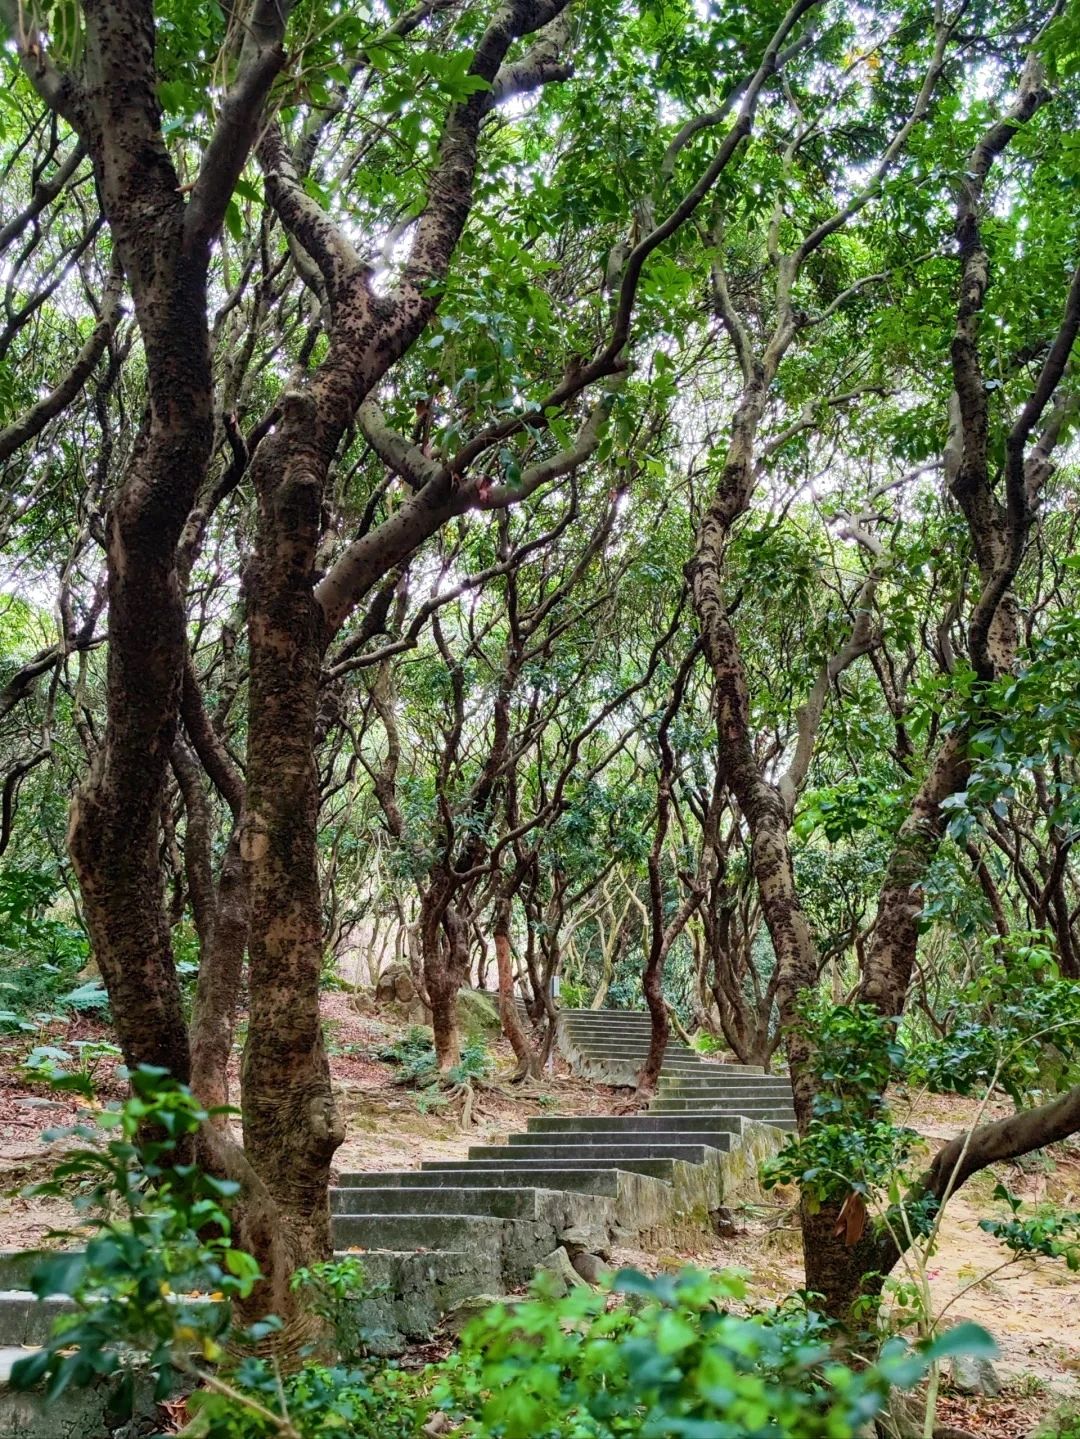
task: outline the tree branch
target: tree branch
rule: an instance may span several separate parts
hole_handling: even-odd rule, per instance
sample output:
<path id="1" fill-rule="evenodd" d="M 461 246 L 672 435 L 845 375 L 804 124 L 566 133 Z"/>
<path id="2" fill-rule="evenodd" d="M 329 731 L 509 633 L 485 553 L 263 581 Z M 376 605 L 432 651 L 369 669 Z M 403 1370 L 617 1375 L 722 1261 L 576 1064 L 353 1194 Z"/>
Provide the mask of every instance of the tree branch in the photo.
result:
<path id="1" fill-rule="evenodd" d="M 39 400 L 16 421 L 0 431 L 0 462 L 4 461 L 25 443 L 39 434 L 50 421 L 61 413 L 78 394 L 91 374 L 114 332 L 121 314 L 121 300 L 123 289 L 123 275 L 117 266 L 111 273 L 104 298 L 100 320 L 78 354 L 67 375 L 50 393 Z"/>
<path id="2" fill-rule="evenodd" d="M 204 155 L 185 215 L 186 235 L 191 246 L 208 245 L 221 226 L 236 183 L 250 155 L 262 123 L 265 101 L 285 59 L 283 40 L 293 0 L 255 0 L 252 12 L 246 21 L 235 80 L 223 99 L 216 125 Z"/>

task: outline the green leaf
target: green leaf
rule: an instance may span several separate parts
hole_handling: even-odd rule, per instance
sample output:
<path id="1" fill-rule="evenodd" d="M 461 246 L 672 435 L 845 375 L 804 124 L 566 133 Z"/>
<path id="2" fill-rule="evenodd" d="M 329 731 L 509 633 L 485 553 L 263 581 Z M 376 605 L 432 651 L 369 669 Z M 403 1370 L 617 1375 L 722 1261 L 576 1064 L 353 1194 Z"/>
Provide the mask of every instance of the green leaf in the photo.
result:
<path id="1" fill-rule="evenodd" d="M 980 1358 L 995 1358 L 999 1352 L 996 1340 L 981 1326 L 969 1320 L 950 1327 L 936 1337 L 924 1351 L 927 1359 L 936 1361 L 946 1357 L 962 1354 Z"/>

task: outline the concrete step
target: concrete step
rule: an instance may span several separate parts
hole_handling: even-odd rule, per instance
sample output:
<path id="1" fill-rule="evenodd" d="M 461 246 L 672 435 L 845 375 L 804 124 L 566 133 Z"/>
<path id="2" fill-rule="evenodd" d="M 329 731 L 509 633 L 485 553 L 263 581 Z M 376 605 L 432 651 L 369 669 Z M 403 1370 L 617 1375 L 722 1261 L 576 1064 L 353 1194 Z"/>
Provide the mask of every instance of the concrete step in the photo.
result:
<path id="1" fill-rule="evenodd" d="M 635 1060 L 643 1063 L 648 1051 L 648 1042 L 638 1044 L 631 1042 L 595 1042 L 581 1040 L 571 1035 L 564 1043 L 580 1053 L 586 1058 L 619 1061 Z M 759 1076 L 764 1077 L 761 1070 L 737 1069 L 732 1066 L 723 1066 L 689 1055 L 666 1055 L 662 1063 L 662 1071 L 674 1070 L 715 1077 L 742 1080 Z"/>
<path id="2" fill-rule="evenodd" d="M 643 1062 L 648 1052 L 648 1043 L 634 1044 L 593 1043 L 572 1038 L 570 1044 L 588 1058 L 622 1060 L 635 1059 Z M 691 1057 L 677 1056 L 666 1056 L 662 1063 L 664 1069 L 670 1067 L 681 1070 L 708 1073 L 709 1069 L 705 1062 Z"/>
<path id="3" fill-rule="evenodd" d="M 662 1092 L 655 1095 L 649 1106 L 659 1103 L 676 1103 L 698 1107 L 701 1112 L 716 1111 L 752 1113 L 762 1109 L 792 1110 L 794 1106 L 790 1097 L 780 1096 L 755 1097 L 735 1096 L 721 1092 L 712 1093 L 706 1092 L 687 1093 L 683 1092 Z"/>
<path id="4" fill-rule="evenodd" d="M 713 1112 L 717 1110 L 736 1112 L 743 1106 L 764 1105 L 789 1109 L 794 1105 L 790 1095 L 745 1096 L 733 1095 L 724 1091 L 658 1091 L 650 1102 L 650 1112 L 659 1104 L 676 1104 L 683 1107 L 696 1107 L 703 1112 Z"/>
<path id="5" fill-rule="evenodd" d="M 0 1250 L 0 1290 L 28 1290 L 31 1276 L 38 1263 L 45 1255 L 45 1251 L 21 1250 Z"/>
<path id="6" fill-rule="evenodd" d="M 632 1028 L 623 1029 L 606 1026 L 579 1025 L 563 1023 L 561 1027 L 561 1033 L 575 1038 L 599 1043 L 647 1045 L 651 1039 L 651 1031 L 646 1027 L 642 1029 Z M 668 1044 L 666 1052 L 674 1054 L 689 1055 L 700 1058 L 700 1054 L 691 1047 L 672 1039 Z"/>
<path id="7" fill-rule="evenodd" d="M 475 1215 L 506 1219 L 538 1219 L 540 1187 L 486 1187 L 433 1185 L 426 1187 L 361 1187 L 332 1189 L 330 1193 L 331 1211 L 333 1215 L 374 1214 L 403 1215 Z"/>
<path id="8" fill-rule="evenodd" d="M 557 1162 L 575 1158 L 618 1168 L 622 1159 L 678 1159 L 691 1163 L 705 1163 L 706 1146 L 701 1144 L 669 1142 L 665 1139 L 652 1142 L 633 1143 L 605 1135 L 600 1137 L 614 1141 L 603 1143 L 474 1146 L 469 1149 L 469 1160 L 511 1160 L 524 1153 L 535 1159 Z M 719 1143 L 711 1143 L 708 1148 L 720 1149 Z"/>
<path id="9" fill-rule="evenodd" d="M 412 1171 L 378 1172 L 347 1172 L 340 1175 L 339 1188 L 343 1191 L 382 1189 L 407 1190 L 471 1188 L 482 1189 L 506 1188 L 513 1189 L 523 1186 L 523 1178 L 516 1165 L 495 1171 L 478 1166 L 468 1166 L 468 1160 L 452 1161 L 446 1170 L 426 1168 Z M 542 1178 L 544 1187 L 556 1190 L 566 1189 L 612 1196 L 618 1194 L 618 1181 L 612 1170 L 597 1170 L 590 1172 L 550 1170 L 553 1183 L 548 1183 L 548 1169 L 542 1175 L 526 1176 L 527 1182 L 539 1184 Z"/>
<path id="10" fill-rule="evenodd" d="M 657 1104 L 679 1103 L 679 1101 L 666 1098 L 654 1100 L 650 1107 L 650 1113 L 685 1113 L 689 1111 L 740 1114 L 749 1119 L 762 1114 L 775 1114 L 783 1116 L 792 1116 L 795 1112 L 790 1102 L 768 1101 L 733 1101 L 728 1098 L 717 1098 L 714 1103 L 699 1096 L 686 1102 L 690 1108 L 677 1110 L 657 1109 Z"/>
<path id="11" fill-rule="evenodd" d="M 596 1027 L 573 1025 L 564 1025 L 562 1032 L 577 1039 L 592 1041 L 597 1043 L 647 1045 L 651 1039 L 651 1033 L 647 1028 L 639 1031 L 635 1029 L 615 1030 L 607 1026 Z M 669 1042 L 665 1052 L 672 1055 L 689 1056 L 700 1059 L 701 1055 L 690 1047 L 678 1042 Z"/>
<path id="12" fill-rule="evenodd" d="M 625 1020 L 641 1022 L 647 1024 L 651 1021 L 647 1010 L 635 1009 L 577 1007 L 567 1006 L 560 1009 L 559 1014 L 564 1017 L 593 1016 L 600 1016 L 613 1020 Z"/>
<path id="13" fill-rule="evenodd" d="M 401 1190 L 431 1188 L 453 1189 L 458 1188 L 517 1188 L 534 1184 L 548 1190 L 583 1192 L 613 1198 L 620 1192 L 616 1171 L 604 1169 L 585 1170 L 539 1167 L 513 1165 L 490 1168 L 464 1160 L 455 1162 L 462 1167 L 442 1170 L 430 1169 L 389 1174 L 351 1175 L 346 1177 L 358 1182 L 351 1187 L 358 1189 L 380 1186 L 365 1184 L 366 1180 L 386 1180 L 386 1186 Z"/>
<path id="14" fill-rule="evenodd" d="M 40 1300 L 31 1292 L 24 1290 L 1 1290 L 0 1295 L 0 1347 L 41 1345 L 49 1336 L 55 1319 L 62 1314 L 73 1312 L 75 1307 L 72 1301 L 63 1296 Z"/>
<path id="15" fill-rule="evenodd" d="M 704 1130 L 737 1133 L 742 1129 L 739 1120 L 731 1116 L 702 1112 L 687 1113 L 686 1117 L 674 1121 L 667 1116 L 650 1112 L 625 1116 L 534 1117 L 527 1121 L 527 1132 L 542 1134 L 593 1132 L 616 1132 L 620 1134 L 666 1130 L 676 1126 Z"/>
<path id="16" fill-rule="evenodd" d="M 682 1117 L 694 1114 L 706 1114 L 714 1117 L 724 1115 L 737 1115 L 748 1120 L 754 1120 L 768 1114 L 789 1118 L 794 1117 L 794 1108 L 789 1104 L 748 1105 L 719 1100 L 712 1102 L 697 1099 L 690 1101 L 655 1099 L 649 1105 L 648 1113 L 652 1115 L 669 1117 L 674 1116 Z"/>
<path id="17" fill-rule="evenodd" d="M 716 1115 L 721 1114 L 738 1114 L 750 1120 L 765 1113 L 789 1117 L 795 1115 L 791 1103 L 775 1102 L 762 1103 L 733 1101 L 718 1098 L 712 1101 L 700 1097 L 685 1101 L 666 1098 L 653 1099 L 650 1104 L 648 1113 L 662 1115 L 700 1113 Z"/>
<path id="18" fill-rule="evenodd" d="M 680 1078 L 672 1082 L 669 1077 L 662 1074 L 658 1086 L 658 1093 L 675 1097 L 693 1098 L 697 1093 L 722 1094 L 734 1101 L 751 1101 L 761 1099 L 774 1099 L 791 1102 L 792 1092 L 786 1081 L 768 1082 L 753 1086 L 744 1082 L 708 1082 L 688 1081 Z"/>
<path id="19" fill-rule="evenodd" d="M 789 1099 L 793 1096 L 791 1086 L 785 1081 L 767 1081 L 757 1085 L 748 1084 L 744 1081 L 739 1082 L 692 1076 L 672 1076 L 661 1073 L 658 1085 L 658 1091 L 685 1094 L 691 1097 L 697 1093 L 720 1093 L 748 1100 L 761 1097 L 769 1098 L 783 1096 Z"/>
<path id="20" fill-rule="evenodd" d="M 504 1158 L 468 1159 L 469 1173 L 514 1175 L 518 1184 L 533 1178 L 540 1179 L 549 1187 L 555 1188 L 555 1176 L 574 1174 L 595 1174 L 606 1169 L 611 1172 L 618 1170 L 666 1180 L 672 1178 L 673 1160 L 665 1158 L 647 1159 L 623 1157 L 610 1166 L 606 1159 L 600 1161 L 583 1157 L 560 1157 L 557 1161 L 537 1156 L 533 1150 L 508 1149 Z M 462 1161 L 427 1161 L 422 1168 L 423 1174 L 455 1172 Z"/>
<path id="21" fill-rule="evenodd" d="M 739 1116 L 753 1122 L 772 1125 L 786 1131 L 792 1131 L 797 1127 L 793 1114 L 777 1112 Z M 686 1113 L 688 1109 L 698 1109 L 699 1105 L 695 1104 L 684 1109 L 676 1102 L 654 1103 L 650 1108 L 650 1113 L 675 1116 Z"/>
<path id="22" fill-rule="evenodd" d="M 336 1249 L 355 1249 L 397 1251 L 448 1250 L 500 1253 L 505 1221 L 495 1216 L 445 1213 L 402 1215 L 401 1214 L 363 1213 L 332 1216 L 332 1237 Z"/>
<path id="23" fill-rule="evenodd" d="M 626 1143 L 637 1144 L 703 1144 L 727 1151 L 730 1147 L 733 1131 L 730 1125 L 714 1126 L 707 1124 L 701 1129 L 688 1128 L 676 1117 L 665 1126 L 656 1129 L 628 1130 L 599 1129 L 587 1131 L 530 1132 L 510 1135 L 507 1140 L 512 1147 L 530 1149 L 555 1145 L 568 1147 Z"/>
<path id="24" fill-rule="evenodd" d="M 593 1044 L 572 1038 L 565 1042 L 567 1047 L 591 1059 L 643 1062 L 647 1058 L 648 1044 L 632 1045 Z M 710 1069 L 701 1061 L 676 1056 L 665 1058 L 662 1064 L 662 1069 L 672 1068 L 681 1072 L 708 1073 Z"/>

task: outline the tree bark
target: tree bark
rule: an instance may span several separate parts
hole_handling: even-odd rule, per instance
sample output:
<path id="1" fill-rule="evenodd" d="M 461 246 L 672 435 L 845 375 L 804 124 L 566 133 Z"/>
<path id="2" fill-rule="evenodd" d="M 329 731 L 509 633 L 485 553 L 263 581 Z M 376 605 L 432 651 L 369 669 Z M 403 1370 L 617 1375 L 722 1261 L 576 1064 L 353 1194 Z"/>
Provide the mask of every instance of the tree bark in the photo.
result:
<path id="1" fill-rule="evenodd" d="M 322 616 L 312 591 L 311 569 L 318 540 L 326 458 L 318 443 L 312 408 L 296 398 L 286 401 L 281 426 L 257 451 L 251 472 L 259 506 L 257 549 L 249 571 L 249 683 L 247 805 L 240 841 L 241 858 L 251 865 L 249 956 L 251 1002 L 241 1079 L 245 1146 L 253 1168 L 277 1206 L 273 1233 L 259 1235 L 261 1261 L 270 1256 L 275 1313 L 292 1312 L 285 1282 L 292 1267 L 326 1257 L 331 1251 L 328 1194 L 330 1161 L 345 1132 L 333 1096 L 319 1013 L 319 985 L 323 950 L 321 900 L 317 860 L 318 777 L 314 748 L 323 639 Z"/>
<path id="2" fill-rule="evenodd" d="M 499 1011 L 503 1031 L 510 1043 L 518 1063 L 518 1069 L 513 1077 L 514 1083 L 529 1078 L 538 1078 L 540 1074 L 540 1060 L 530 1044 L 519 1017 L 515 1000 L 510 934 L 511 901 L 501 897 L 496 902 L 493 934 L 499 985 Z"/>

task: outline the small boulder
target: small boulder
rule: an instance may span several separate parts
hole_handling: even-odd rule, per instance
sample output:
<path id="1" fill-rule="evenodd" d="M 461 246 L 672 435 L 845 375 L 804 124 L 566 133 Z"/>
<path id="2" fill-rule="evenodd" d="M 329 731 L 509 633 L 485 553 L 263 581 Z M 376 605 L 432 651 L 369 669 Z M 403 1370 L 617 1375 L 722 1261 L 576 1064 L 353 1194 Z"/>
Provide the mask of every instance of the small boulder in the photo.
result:
<path id="1" fill-rule="evenodd" d="M 462 989 L 457 995 L 457 1015 L 459 1024 L 464 1035 L 470 1039 L 486 1039 L 499 1035 L 501 1028 L 501 1022 L 495 998 L 474 990 Z"/>
<path id="2" fill-rule="evenodd" d="M 381 1004 L 396 1003 L 408 1005 L 417 999 L 415 984 L 408 968 L 401 964 L 391 964 L 379 976 L 376 986 L 375 994 L 376 1002 Z"/>
<path id="3" fill-rule="evenodd" d="M 600 1256 L 605 1259 L 611 1258 L 611 1243 L 607 1230 L 599 1225 L 581 1224 L 567 1229 L 559 1234 L 559 1239 L 571 1257 L 579 1253 L 586 1253 Z"/>
<path id="4" fill-rule="evenodd" d="M 545 1278 L 547 1291 L 555 1298 L 564 1297 L 571 1288 L 585 1285 L 586 1281 L 578 1274 L 571 1261 L 565 1248 L 560 1247 L 542 1259 L 537 1267 L 537 1276 Z"/>
<path id="5" fill-rule="evenodd" d="M 725 1206 L 720 1206 L 710 1211 L 709 1216 L 714 1232 L 718 1237 L 725 1238 L 735 1237 L 739 1231 L 732 1210 Z"/>
<path id="6" fill-rule="evenodd" d="M 577 1274 L 590 1285 L 595 1286 L 599 1285 L 611 1272 L 607 1264 L 599 1256 L 582 1251 L 574 1255 L 571 1260 L 572 1265 Z"/>
<path id="7" fill-rule="evenodd" d="M 952 1387 L 961 1394 L 995 1397 L 1001 1393 L 1001 1381 L 993 1364 L 985 1357 L 963 1354 L 953 1356 L 950 1364 L 949 1375 Z"/>
<path id="8" fill-rule="evenodd" d="M 478 1315 L 503 1301 L 499 1296 L 481 1294 L 467 1297 L 459 1301 L 449 1310 L 444 1313 L 440 1321 L 440 1328 L 447 1333 L 456 1337 L 460 1335 L 464 1328 Z"/>

